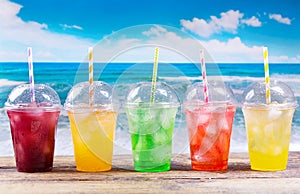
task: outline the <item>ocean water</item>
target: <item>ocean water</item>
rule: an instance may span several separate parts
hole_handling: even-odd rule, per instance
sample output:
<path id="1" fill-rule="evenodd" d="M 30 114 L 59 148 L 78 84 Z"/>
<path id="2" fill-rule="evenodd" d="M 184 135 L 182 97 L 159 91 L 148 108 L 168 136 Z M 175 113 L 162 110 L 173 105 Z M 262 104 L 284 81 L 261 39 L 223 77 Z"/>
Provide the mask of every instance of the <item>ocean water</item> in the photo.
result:
<path id="1" fill-rule="evenodd" d="M 124 110 L 124 104 L 129 90 L 133 87 L 135 83 L 143 81 L 151 81 L 152 71 L 152 64 L 148 63 L 110 63 L 102 64 L 96 63 L 94 66 L 94 79 L 103 81 L 109 83 L 114 89 L 114 100 L 119 103 L 119 110 L 114 148 L 114 154 L 131 154 L 131 149 L 130 138 L 126 116 Z M 57 91 L 63 104 L 68 93 L 72 86 L 77 83 L 88 80 L 88 64 L 84 63 L 34 63 L 34 75 L 35 83 L 42 83 L 50 86 Z M 28 83 L 28 67 L 27 63 L 0 63 L 0 156 L 13 155 L 13 150 L 8 118 L 4 106 L 5 101 L 12 88 L 23 83 Z M 243 90 L 252 83 L 258 81 L 263 80 L 264 74 L 264 69 L 263 64 L 207 64 L 207 75 L 209 80 L 216 79 L 224 81 L 227 85 L 231 87 L 238 102 L 240 102 Z M 175 90 L 181 102 L 183 101 L 185 92 L 190 85 L 195 82 L 201 81 L 201 71 L 199 64 L 185 63 L 159 63 L 158 72 L 158 81 L 162 81 L 172 86 Z M 300 102 L 300 64 L 270 64 L 270 71 L 271 79 L 283 81 L 291 87 L 297 97 L 298 105 Z M 55 155 L 73 155 L 73 147 L 67 114 L 65 110 L 62 110 L 59 120 L 56 137 Z M 234 121 L 231 139 L 231 152 L 247 152 L 247 142 L 245 126 L 243 116 L 240 108 L 237 108 Z M 184 115 L 180 106 L 176 117 L 176 121 L 173 139 L 173 153 L 189 153 L 189 148 L 186 125 Z M 293 120 L 290 150 L 296 151 L 300 151 L 300 110 L 297 106 Z"/>

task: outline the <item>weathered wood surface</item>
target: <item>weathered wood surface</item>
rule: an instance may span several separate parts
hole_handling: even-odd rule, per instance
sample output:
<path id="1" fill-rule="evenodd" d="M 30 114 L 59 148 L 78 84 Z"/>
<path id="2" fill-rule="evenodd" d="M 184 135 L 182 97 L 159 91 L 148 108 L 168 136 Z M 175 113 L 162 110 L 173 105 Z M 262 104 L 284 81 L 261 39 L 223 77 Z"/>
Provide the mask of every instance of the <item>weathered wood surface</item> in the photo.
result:
<path id="1" fill-rule="evenodd" d="M 16 171 L 14 157 L 0 157 L 0 193 L 300 193 L 300 152 L 291 152 L 289 156 L 289 162 L 287 170 L 274 172 L 262 172 L 250 170 L 248 155 L 247 153 L 232 153 L 230 157 L 228 170 L 223 172 L 209 172 L 191 171 L 190 166 L 189 155 L 177 155 L 173 156 L 172 161 L 171 171 L 155 173 L 143 173 L 133 171 L 133 166 L 131 156 L 114 156 L 113 164 L 113 169 L 107 172 L 89 173 L 76 172 L 74 158 L 70 156 L 68 157 L 56 156 L 54 162 L 54 168 L 51 172 L 43 173 L 21 173 Z"/>

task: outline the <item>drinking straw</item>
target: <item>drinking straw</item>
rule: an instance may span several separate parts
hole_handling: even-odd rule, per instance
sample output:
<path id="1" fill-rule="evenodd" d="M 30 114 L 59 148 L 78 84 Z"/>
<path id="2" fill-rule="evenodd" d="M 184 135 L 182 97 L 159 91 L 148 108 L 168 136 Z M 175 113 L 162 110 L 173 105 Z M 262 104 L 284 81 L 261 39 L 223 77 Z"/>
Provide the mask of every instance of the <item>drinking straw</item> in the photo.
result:
<path id="1" fill-rule="evenodd" d="M 206 75 L 206 69 L 204 56 L 204 52 L 201 48 L 200 53 L 201 66 L 202 72 L 203 85 L 204 99 L 207 104 L 209 102 L 209 98 L 208 83 Z"/>
<path id="2" fill-rule="evenodd" d="M 268 57 L 268 49 L 267 47 L 263 47 L 263 51 L 264 63 L 265 79 L 266 89 L 266 103 L 269 104 L 271 103 L 271 99 L 270 82 L 269 70 Z"/>
<path id="3" fill-rule="evenodd" d="M 30 92 L 31 102 L 35 102 L 35 98 L 34 83 L 33 67 L 32 52 L 32 48 L 30 47 L 27 48 L 28 52 L 28 62 L 29 76 L 30 88 Z"/>
<path id="4" fill-rule="evenodd" d="M 152 80 L 151 95 L 150 101 L 152 104 L 155 100 L 155 92 L 156 86 L 157 74 L 158 62 L 159 48 L 157 47 L 155 48 L 154 61 L 153 71 Z"/>
<path id="5" fill-rule="evenodd" d="M 89 102 L 90 106 L 93 106 L 94 104 L 94 97 L 93 80 L 93 48 L 91 47 L 89 47 L 88 52 L 89 69 Z"/>

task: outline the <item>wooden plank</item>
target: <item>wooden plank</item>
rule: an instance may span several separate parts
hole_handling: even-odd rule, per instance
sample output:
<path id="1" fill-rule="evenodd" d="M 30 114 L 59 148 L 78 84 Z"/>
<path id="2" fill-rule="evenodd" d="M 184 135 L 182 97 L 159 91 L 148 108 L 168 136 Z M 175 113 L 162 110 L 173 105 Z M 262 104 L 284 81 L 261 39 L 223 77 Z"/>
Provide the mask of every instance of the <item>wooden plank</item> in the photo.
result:
<path id="1" fill-rule="evenodd" d="M 274 172 L 263 172 L 250 170 L 249 161 L 247 153 L 232 153 L 230 157 L 228 170 L 223 172 L 212 172 L 192 171 L 190 168 L 190 160 L 188 155 L 174 155 L 172 159 L 171 171 L 152 173 L 134 172 L 131 156 L 126 155 L 114 156 L 113 164 L 113 169 L 107 172 L 89 173 L 77 172 L 75 168 L 74 158 L 71 156 L 61 156 L 55 157 L 53 171 L 44 173 L 21 173 L 16 171 L 14 157 L 0 157 L 0 193 L 101 193 L 198 193 L 241 193 L 295 193 L 300 192 L 300 152 L 291 152 L 289 158 L 289 162 L 287 170 Z"/>

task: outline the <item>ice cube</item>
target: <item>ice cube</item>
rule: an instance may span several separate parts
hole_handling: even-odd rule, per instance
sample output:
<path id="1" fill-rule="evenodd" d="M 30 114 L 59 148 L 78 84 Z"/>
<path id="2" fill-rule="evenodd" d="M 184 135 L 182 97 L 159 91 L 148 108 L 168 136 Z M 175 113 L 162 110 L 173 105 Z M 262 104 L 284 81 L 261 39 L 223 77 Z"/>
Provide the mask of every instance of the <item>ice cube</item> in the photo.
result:
<path id="1" fill-rule="evenodd" d="M 143 138 L 143 136 L 141 136 L 135 135 L 135 136 L 134 140 L 132 136 L 131 139 L 132 137 L 131 141 L 132 145 L 132 149 L 134 150 L 134 154 L 135 153 L 139 151 L 143 150 L 143 142 L 141 138 Z"/>
<path id="2" fill-rule="evenodd" d="M 256 134 L 256 136 L 261 136 L 260 133 L 261 130 L 260 129 L 258 126 L 254 126 L 249 129 L 252 133 Z"/>
<path id="3" fill-rule="evenodd" d="M 41 121 L 37 120 L 33 120 L 31 123 L 31 132 L 36 133 L 34 132 L 38 132 L 41 125 Z"/>
<path id="4" fill-rule="evenodd" d="M 141 123 L 143 123 L 142 118 L 142 114 L 143 112 L 138 110 L 138 109 L 131 108 L 127 108 L 126 111 L 126 113 L 128 121 L 129 129 L 130 133 L 138 133 L 140 126 Z"/>
<path id="5" fill-rule="evenodd" d="M 199 153 L 201 154 L 205 154 L 216 142 L 218 138 L 220 131 L 220 130 L 217 125 L 217 122 L 214 118 L 209 124 L 209 125 L 206 129 L 206 133 L 202 140 L 202 145 L 201 143 Z"/>
<path id="6" fill-rule="evenodd" d="M 198 120 L 196 121 L 198 121 L 197 125 L 208 125 L 211 119 L 211 113 L 203 113 L 205 114 L 201 114 L 198 116 Z"/>
<path id="7" fill-rule="evenodd" d="M 138 123 L 139 133 L 142 134 L 151 134 L 156 131 L 159 127 L 159 120 L 156 119 L 157 116 L 155 116 L 160 114 L 154 111 L 158 111 L 156 110 L 146 109 L 142 109 L 139 113 L 139 118 Z"/>
<path id="8" fill-rule="evenodd" d="M 213 106 L 209 106 L 209 108 L 210 112 L 217 113 L 219 114 L 225 112 L 226 110 L 226 105 L 221 103 L 219 104 L 214 104 Z"/>
<path id="9" fill-rule="evenodd" d="M 129 132 L 133 134 L 139 133 L 138 132 L 139 125 L 135 122 L 132 122 L 129 120 L 128 119 Z"/>
<path id="10" fill-rule="evenodd" d="M 245 122 L 251 125 L 255 125 L 260 122 L 258 116 L 257 117 L 258 113 L 257 112 L 250 109 L 244 108 L 242 109 L 243 113 Z"/>
<path id="11" fill-rule="evenodd" d="M 140 162 L 140 155 L 138 151 L 135 151 L 134 154 L 134 161 L 136 162 Z"/>
<path id="12" fill-rule="evenodd" d="M 139 115 L 137 110 L 135 109 L 133 109 L 127 108 L 126 111 L 128 119 L 132 121 L 131 122 L 137 123 L 139 119 Z"/>
<path id="13" fill-rule="evenodd" d="M 168 144 L 168 142 L 172 139 L 170 138 L 169 137 L 166 130 L 164 128 L 160 128 L 160 129 L 156 131 L 153 135 L 153 140 L 156 146 L 157 145 L 161 145 Z"/>
<path id="14" fill-rule="evenodd" d="M 221 130 L 221 129 L 224 130 L 229 130 L 230 128 L 230 127 L 227 121 L 226 115 L 225 113 L 221 113 L 218 119 L 217 123 L 217 127 Z"/>
<path id="15" fill-rule="evenodd" d="M 19 123 L 17 122 L 21 122 L 21 120 L 22 120 L 20 115 L 16 114 L 13 116 L 13 118 L 14 122 Z"/>
<path id="16" fill-rule="evenodd" d="M 44 117 L 43 114 L 44 114 L 44 110 L 40 108 L 32 108 L 31 111 L 26 112 L 26 113 L 28 116 L 33 117 L 39 118 Z"/>
<path id="17" fill-rule="evenodd" d="M 278 110 L 274 109 L 276 108 L 271 108 L 268 113 L 268 119 L 267 117 L 268 121 L 272 121 L 276 120 L 281 117 L 282 113 L 282 111 Z"/>
<path id="18" fill-rule="evenodd" d="M 164 129 L 169 130 L 171 128 L 173 128 L 175 118 L 176 114 L 176 111 L 178 110 L 170 109 L 166 109 L 161 112 L 160 119 L 161 124 Z"/>
<path id="19" fill-rule="evenodd" d="M 170 145 L 166 144 L 158 146 L 155 149 L 151 150 L 152 159 L 153 163 L 157 163 L 155 164 L 160 165 L 169 161 L 171 157 L 172 153 L 172 147 Z"/>
<path id="20" fill-rule="evenodd" d="M 74 119 L 76 123 L 88 122 L 89 118 L 92 117 L 92 113 L 90 112 L 84 112 L 78 113 L 74 112 L 73 115 L 74 115 Z"/>
<path id="21" fill-rule="evenodd" d="M 188 127 L 189 128 L 194 129 L 192 128 L 196 128 L 198 124 L 197 125 L 198 121 L 197 121 L 199 117 L 198 114 L 194 113 L 196 112 L 185 111 L 186 122 Z"/>
<path id="22" fill-rule="evenodd" d="M 269 124 L 264 127 L 264 137 L 265 135 L 266 139 L 270 139 L 271 140 L 275 138 L 275 134 L 273 134 L 277 131 L 274 131 L 274 125 L 275 124 L 271 123 Z"/>
<path id="23" fill-rule="evenodd" d="M 280 146 L 276 146 L 275 148 L 274 146 L 273 153 L 275 155 L 280 155 L 282 152 L 282 147 Z"/>
<path id="24" fill-rule="evenodd" d="M 214 144 L 216 140 L 215 138 L 210 138 L 206 136 L 206 137 L 203 138 L 202 143 L 201 145 L 198 153 L 200 156 L 204 154 L 211 149 L 211 148 Z"/>
<path id="25" fill-rule="evenodd" d="M 217 120 L 214 119 L 213 118 L 207 127 L 206 130 L 206 137 L 213 138 L 218 136 L 220 132 L 220 129 L 219 129 Z"/>

